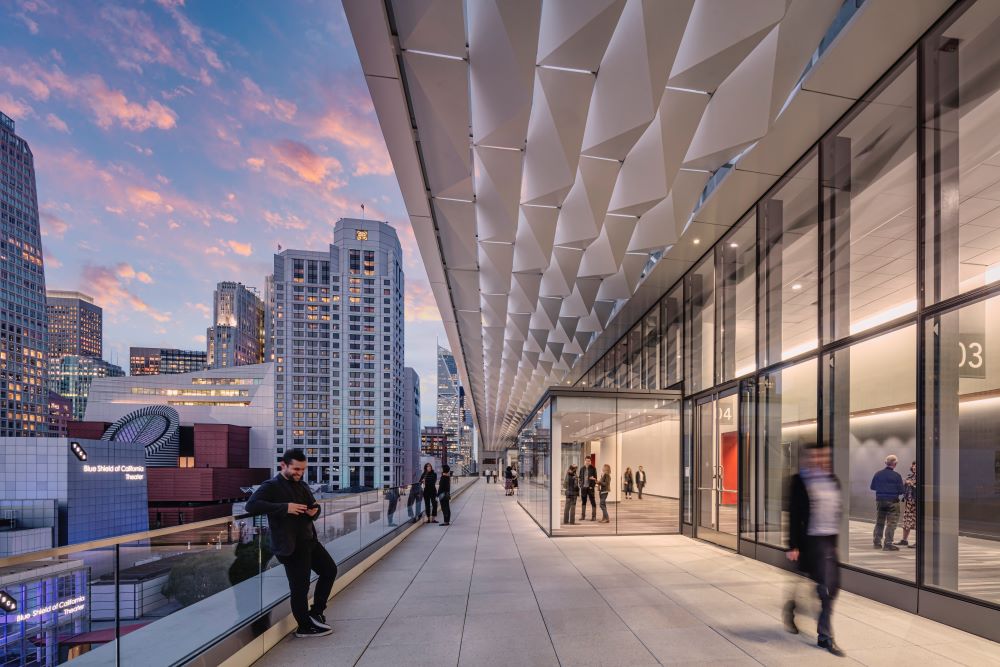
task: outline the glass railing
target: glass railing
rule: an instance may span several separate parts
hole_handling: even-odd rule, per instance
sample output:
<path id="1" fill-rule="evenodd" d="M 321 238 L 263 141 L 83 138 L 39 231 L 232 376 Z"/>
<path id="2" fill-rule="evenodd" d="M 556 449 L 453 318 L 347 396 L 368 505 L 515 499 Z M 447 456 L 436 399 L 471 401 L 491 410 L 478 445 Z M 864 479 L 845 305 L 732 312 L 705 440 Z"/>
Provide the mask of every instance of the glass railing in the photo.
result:
<path id="1" fill-rule="evenodd" d="M 283 568 L 271 556 L 266 516 L 239 515 L 19 555 L 0 559 L 0 666 L 60 665 L 72 661 L 74 665 L 174 665 L 190 660 L 288 597 L 288 587 Z M 423 517 L 423 498 L 416 484 L 354 494 L 336 495 L 318 500 L 323 509 L 316 523 L 318 537 L 339 564 L 376 542 Z M 456 478 L 452 484 L 456 493 L 476 479 Z"/>

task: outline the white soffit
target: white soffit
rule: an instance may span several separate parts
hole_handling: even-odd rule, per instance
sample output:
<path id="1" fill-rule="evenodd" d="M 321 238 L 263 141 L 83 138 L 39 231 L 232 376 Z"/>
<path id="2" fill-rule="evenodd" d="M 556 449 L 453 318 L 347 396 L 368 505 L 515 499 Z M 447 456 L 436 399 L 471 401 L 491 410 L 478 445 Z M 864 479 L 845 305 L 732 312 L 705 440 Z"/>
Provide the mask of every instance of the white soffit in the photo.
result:
<path id="1" fill-rule="evenodd" d="M 945 0 L 867 2 L 829 50 L 864 76 L 851 72 L 843 79 L 821 59 L 799 87 L 801 75 L 842 4 L 840 0 L 343 0 L 376 110 L 463 382 L 472 390 L 474 413 L 486 450 L 509 446 L 518 426 L 547 387 L 575 378 L 639 313 L 632 312 L 704 252 L 844 109 L 846 102 L 826 105 L 833 96 L 856 97 L 914 40 L 949 3 Z M 863 26 L 879 69 L 863 67 L 864 55 L 836 51 L 868 14 L 876 26 Z M 745 151 L 746 165 L 739 163 L 695 212 L 710 174 Z M 890 19 L 900 22 L 907 39 L 876 39 Z M 652 253 L 662 257 L 647 276 Z"/>

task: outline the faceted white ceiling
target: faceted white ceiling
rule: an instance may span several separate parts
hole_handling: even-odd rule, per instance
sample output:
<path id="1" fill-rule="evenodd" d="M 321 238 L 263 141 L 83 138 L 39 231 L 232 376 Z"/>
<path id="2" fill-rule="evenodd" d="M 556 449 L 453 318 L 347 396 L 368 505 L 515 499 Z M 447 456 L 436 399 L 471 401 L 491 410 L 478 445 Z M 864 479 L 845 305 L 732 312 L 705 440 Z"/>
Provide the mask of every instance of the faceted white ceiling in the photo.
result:
<path id="1" fill-rule="evenodd" d="M 764 137 L 779 116 L 843 0 L 344 0 L 345 8 L 433 290 L 466 387 L 470 389 L 484 448 L 503 448 L 548 386 L 565 383 L 578 360 L 640 283 L 652 255 L 667 257 L 697 233 L 691 217 L 710 175 Z"/>

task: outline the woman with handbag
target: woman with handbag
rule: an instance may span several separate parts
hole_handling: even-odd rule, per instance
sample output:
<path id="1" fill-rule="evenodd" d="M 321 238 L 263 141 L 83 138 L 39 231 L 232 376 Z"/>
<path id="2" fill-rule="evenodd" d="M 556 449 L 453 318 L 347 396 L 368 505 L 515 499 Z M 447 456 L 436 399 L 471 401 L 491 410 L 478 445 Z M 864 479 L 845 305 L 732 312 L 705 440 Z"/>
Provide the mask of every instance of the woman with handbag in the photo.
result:
<path id="1" fill-rule="evenodd" d="M 450 519 L 451 515 L 450 506 L 450 484 L 451 478 L 449 465 L 445 464 L 442 467 L 442 471 L 438 485 L 438 497 L 444 521 L 441 525 L 446 526 L 450 525 Z"/>

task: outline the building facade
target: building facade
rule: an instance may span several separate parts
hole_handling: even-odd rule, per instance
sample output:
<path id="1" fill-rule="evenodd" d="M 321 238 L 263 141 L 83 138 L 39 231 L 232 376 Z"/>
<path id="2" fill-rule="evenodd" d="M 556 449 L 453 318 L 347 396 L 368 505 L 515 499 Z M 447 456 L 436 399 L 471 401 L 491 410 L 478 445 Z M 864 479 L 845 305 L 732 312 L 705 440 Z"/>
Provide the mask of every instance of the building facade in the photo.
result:
<path id="1" fill-rule="evenodd" d="M 69 354 L 49 359 L 49 390 L 71 401 L 72 407 L 71 414 L 73 419 L 81 421 L 84 417 L 91 385 L 95 378 L 108 378 L 125 377 L 123 368 L 99 358 Z"/>
<path id="2" fill-rule="evenodd" d="M 48 359 L 69 355 L 102 358 L 103 352 L 103 309 L 95 304 L 93 298 L 81 292 L 48 290 L 46 295 L 48 326 Z"/>
<path id="3" fill-rule="evenodd" d="M 16 134 L 14 120 L 0 112 L 0 436 L 43 436 L 47 434 L 48 409 L 47 322 L 44 269 L 33 155 L 26 141 Z"/>
<path id="4" fill-rule="evenodd" d="M 457 459 L 459 451 L 459 442 L 464 426 L 462 399 L 462 390 L 455 359 L 453 355 L 448 349 L 438 345 L 437 352 L 437 393 L 436 402 L 437 426 L 441 429 L 448 441 L 447 450 L 452 453 L 448 462 L 454 464 Z"/>
<path id="5" fill-rule="evenodd" d="M 285 250 L 274 256 L 274 302 L 275 406 L 277 455 L 292 447 L 306 448 L 310 461 L 310 481 L 341 487 L 396 485 L 404 473 L 403 415 L 405 410 L 403 384 L 404 329 L 402 252 L 396 232 L 388 223 L 344 218 L 335 224 L 333 243 L 326 252 Z"/>
<path id="6" fill-rule="evenodd" d="M 400 484 L 411 483 L 419 478 L 420 434 L 421 425 L 420 378 L 416 371 L 410 367 L 405 367 L 403 383 L 404 419 L 404 465 L 402 478 L 398 480 Z"/>
<path id="7" fill-rule="evenodd" d="M 242 283 L 227 281 L 218 284 L 213 297 L 214 324 L 207 331 L 207 363 L 210 368 L 220 368 L 261 363 L 265 362 L 265 304 L 255 289 L 246 287 Z"/>
<path id="8" fill-rule="evenodd" d="M 455 442 L 448 431 L 439 426 L 424 426 L 420 433 L 420 452 L 422 456 L 434 458 L 436 465 L 451 464 L 455 453 Z"/>
<path id="9" fill-rule="evenodd" d="M 249 467 L 276 470 L 274 395 L 274 365 L 269 363 L 229 368 L 205 370 L 184 374 L 151 375 L 139 377 L 95 379 L 91 385 L 85 418 L 87 422 L 114 422 L 142 406 L 157 405 L 168 406 L 176 410 L 182 427 L 198 424 L 222 424 L 250 427 L 249 444 Z"/>
<path id="10" fill-rule="evenodd" d="M 207 369 L 207 353 L 202 351 L 161 348 L 130 347 L 130 376 L 166 374 L 190 373 Z"/>

